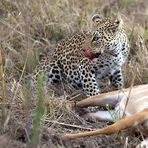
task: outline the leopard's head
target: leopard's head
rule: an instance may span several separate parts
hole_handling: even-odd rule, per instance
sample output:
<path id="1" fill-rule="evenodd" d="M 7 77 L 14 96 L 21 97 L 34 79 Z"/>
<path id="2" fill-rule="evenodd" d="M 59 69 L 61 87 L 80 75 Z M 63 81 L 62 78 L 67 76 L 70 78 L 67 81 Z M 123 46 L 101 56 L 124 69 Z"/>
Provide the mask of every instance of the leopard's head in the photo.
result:
<path id="1" fill-rule="evenodd" d="M 92 18 L 93 29 L 92 34 L 91 42 L 91 46 L 96 49 L 97 52 L 111 51 L 118 47 L 119 46 L 121 45 L 116 43 L 118 43 L 119 34 L 121 34 L 121 31 L 123 22 L 121 18 L 115 19 L 101 17 L 100 15 L 94 15 Z"/>

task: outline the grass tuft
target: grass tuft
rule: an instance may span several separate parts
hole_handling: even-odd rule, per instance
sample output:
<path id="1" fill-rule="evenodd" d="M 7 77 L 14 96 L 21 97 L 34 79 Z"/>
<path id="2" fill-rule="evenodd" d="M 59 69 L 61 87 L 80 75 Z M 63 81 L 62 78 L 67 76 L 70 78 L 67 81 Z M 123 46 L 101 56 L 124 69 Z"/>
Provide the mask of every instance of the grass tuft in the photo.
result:
<path id="1" fill-rule="evenodd" d="M 30 148 L 34 148 L 38 147 L 39 143 L 40 143 L 40 139 L 42 132 L 43 124 L 42 119 L 44 114 L 45 114 L 44 99 L 43 101 L 44 96 L 43 83 L 43 76 L 42 74 L 38 76 L 37 83 L 37 96 L 36 105 L 33 115 L 33 128 L 32 128 L 30 140 L 27 147 Z"/>

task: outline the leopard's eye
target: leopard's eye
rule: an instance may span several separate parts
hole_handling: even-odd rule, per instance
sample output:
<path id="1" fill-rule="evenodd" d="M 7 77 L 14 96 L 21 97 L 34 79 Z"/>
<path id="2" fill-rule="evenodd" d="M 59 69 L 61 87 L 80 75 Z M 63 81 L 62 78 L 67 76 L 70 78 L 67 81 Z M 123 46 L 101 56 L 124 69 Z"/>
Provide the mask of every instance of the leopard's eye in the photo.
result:
<path id="1" fill-rule="evenodd" d="M 99 39 L 100 38 L 96 36 L 94 37 L 93 37 L 92 41 L 98 41 Z"/>
<path id="2" fill-rule="evenodd" d="M 115 28 L 113 30 L 112 28 L 112 33 L 115 33 L 119 31 L 117 30 L 119 29 Z"/>

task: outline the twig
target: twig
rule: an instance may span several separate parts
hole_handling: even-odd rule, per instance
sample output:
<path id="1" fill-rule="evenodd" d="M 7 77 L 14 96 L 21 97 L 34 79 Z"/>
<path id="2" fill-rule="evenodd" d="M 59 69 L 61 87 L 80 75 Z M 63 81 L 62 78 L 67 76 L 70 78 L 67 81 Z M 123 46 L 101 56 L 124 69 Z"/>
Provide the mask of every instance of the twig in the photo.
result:
<path id="1" fill-rule="evenodd" d="M 3 127 L 5 122 L 6 116 L 6 111 L 5 107 L 6 103 L 5 92 L 5 88 L 4 75 L 2 62 L 2 58 L 1 49 L 0 52 L 0 79 L 1 83 L 2 97 L 2 129 Z"/>
<path id="2" fill-rule="evenodd" d="M 83 129 L 88 130 L 93 130 L 90 128 L 88 128 L 77 125 L 73 125 L 65 123 L 59 122 L 52 120 L 45 119 L 45 120 L 43 121 L 48 122 L 61 125 L 75 128 Z"/>

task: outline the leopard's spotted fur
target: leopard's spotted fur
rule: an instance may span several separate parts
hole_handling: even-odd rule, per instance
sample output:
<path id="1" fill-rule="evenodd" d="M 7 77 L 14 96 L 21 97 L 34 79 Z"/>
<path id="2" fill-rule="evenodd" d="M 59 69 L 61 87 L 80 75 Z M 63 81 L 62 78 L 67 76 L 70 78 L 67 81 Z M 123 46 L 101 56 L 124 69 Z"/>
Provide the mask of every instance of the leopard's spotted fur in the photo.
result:
<path id="1" fill-rule="evenodd" d="M 50 84 L 61 82 L 63 80 L 67 81 L 74 86 L 82 87 L 84 93 L 89 96 L 95 95 L 100 92 L 99 85 L 100 80 L 106 77 L 110 79 L 112 85 L 115 89 L 119 89 L 123 87 L 123 80 L 121 68 L 127 58 L 129 45 L 127 36 L 122 26 L 122 20 L 112 20 L 114 19 L 100 17 L 99 15 L 95 15 L 92 19 L 93 25 L 93 30 L 90 32 L 84 32 L 78 33 L 69 38 L 62 41 L 58 44 L 53 55 L 50 61 L 47 56 L 45 59 L 41 60 L 34 73 L 33 76 L 34 81 L 36 81 L 37 75 L 41 72 L 43 72 L 45 77 L 44 85 L 47 86 Z M 94 58 L 90 63 L 89 59 L 84 56 L 81 49 L 88 46 L 89 50 L 96 49 L 92 52 L 102 52 L 97 58 Z"/>

